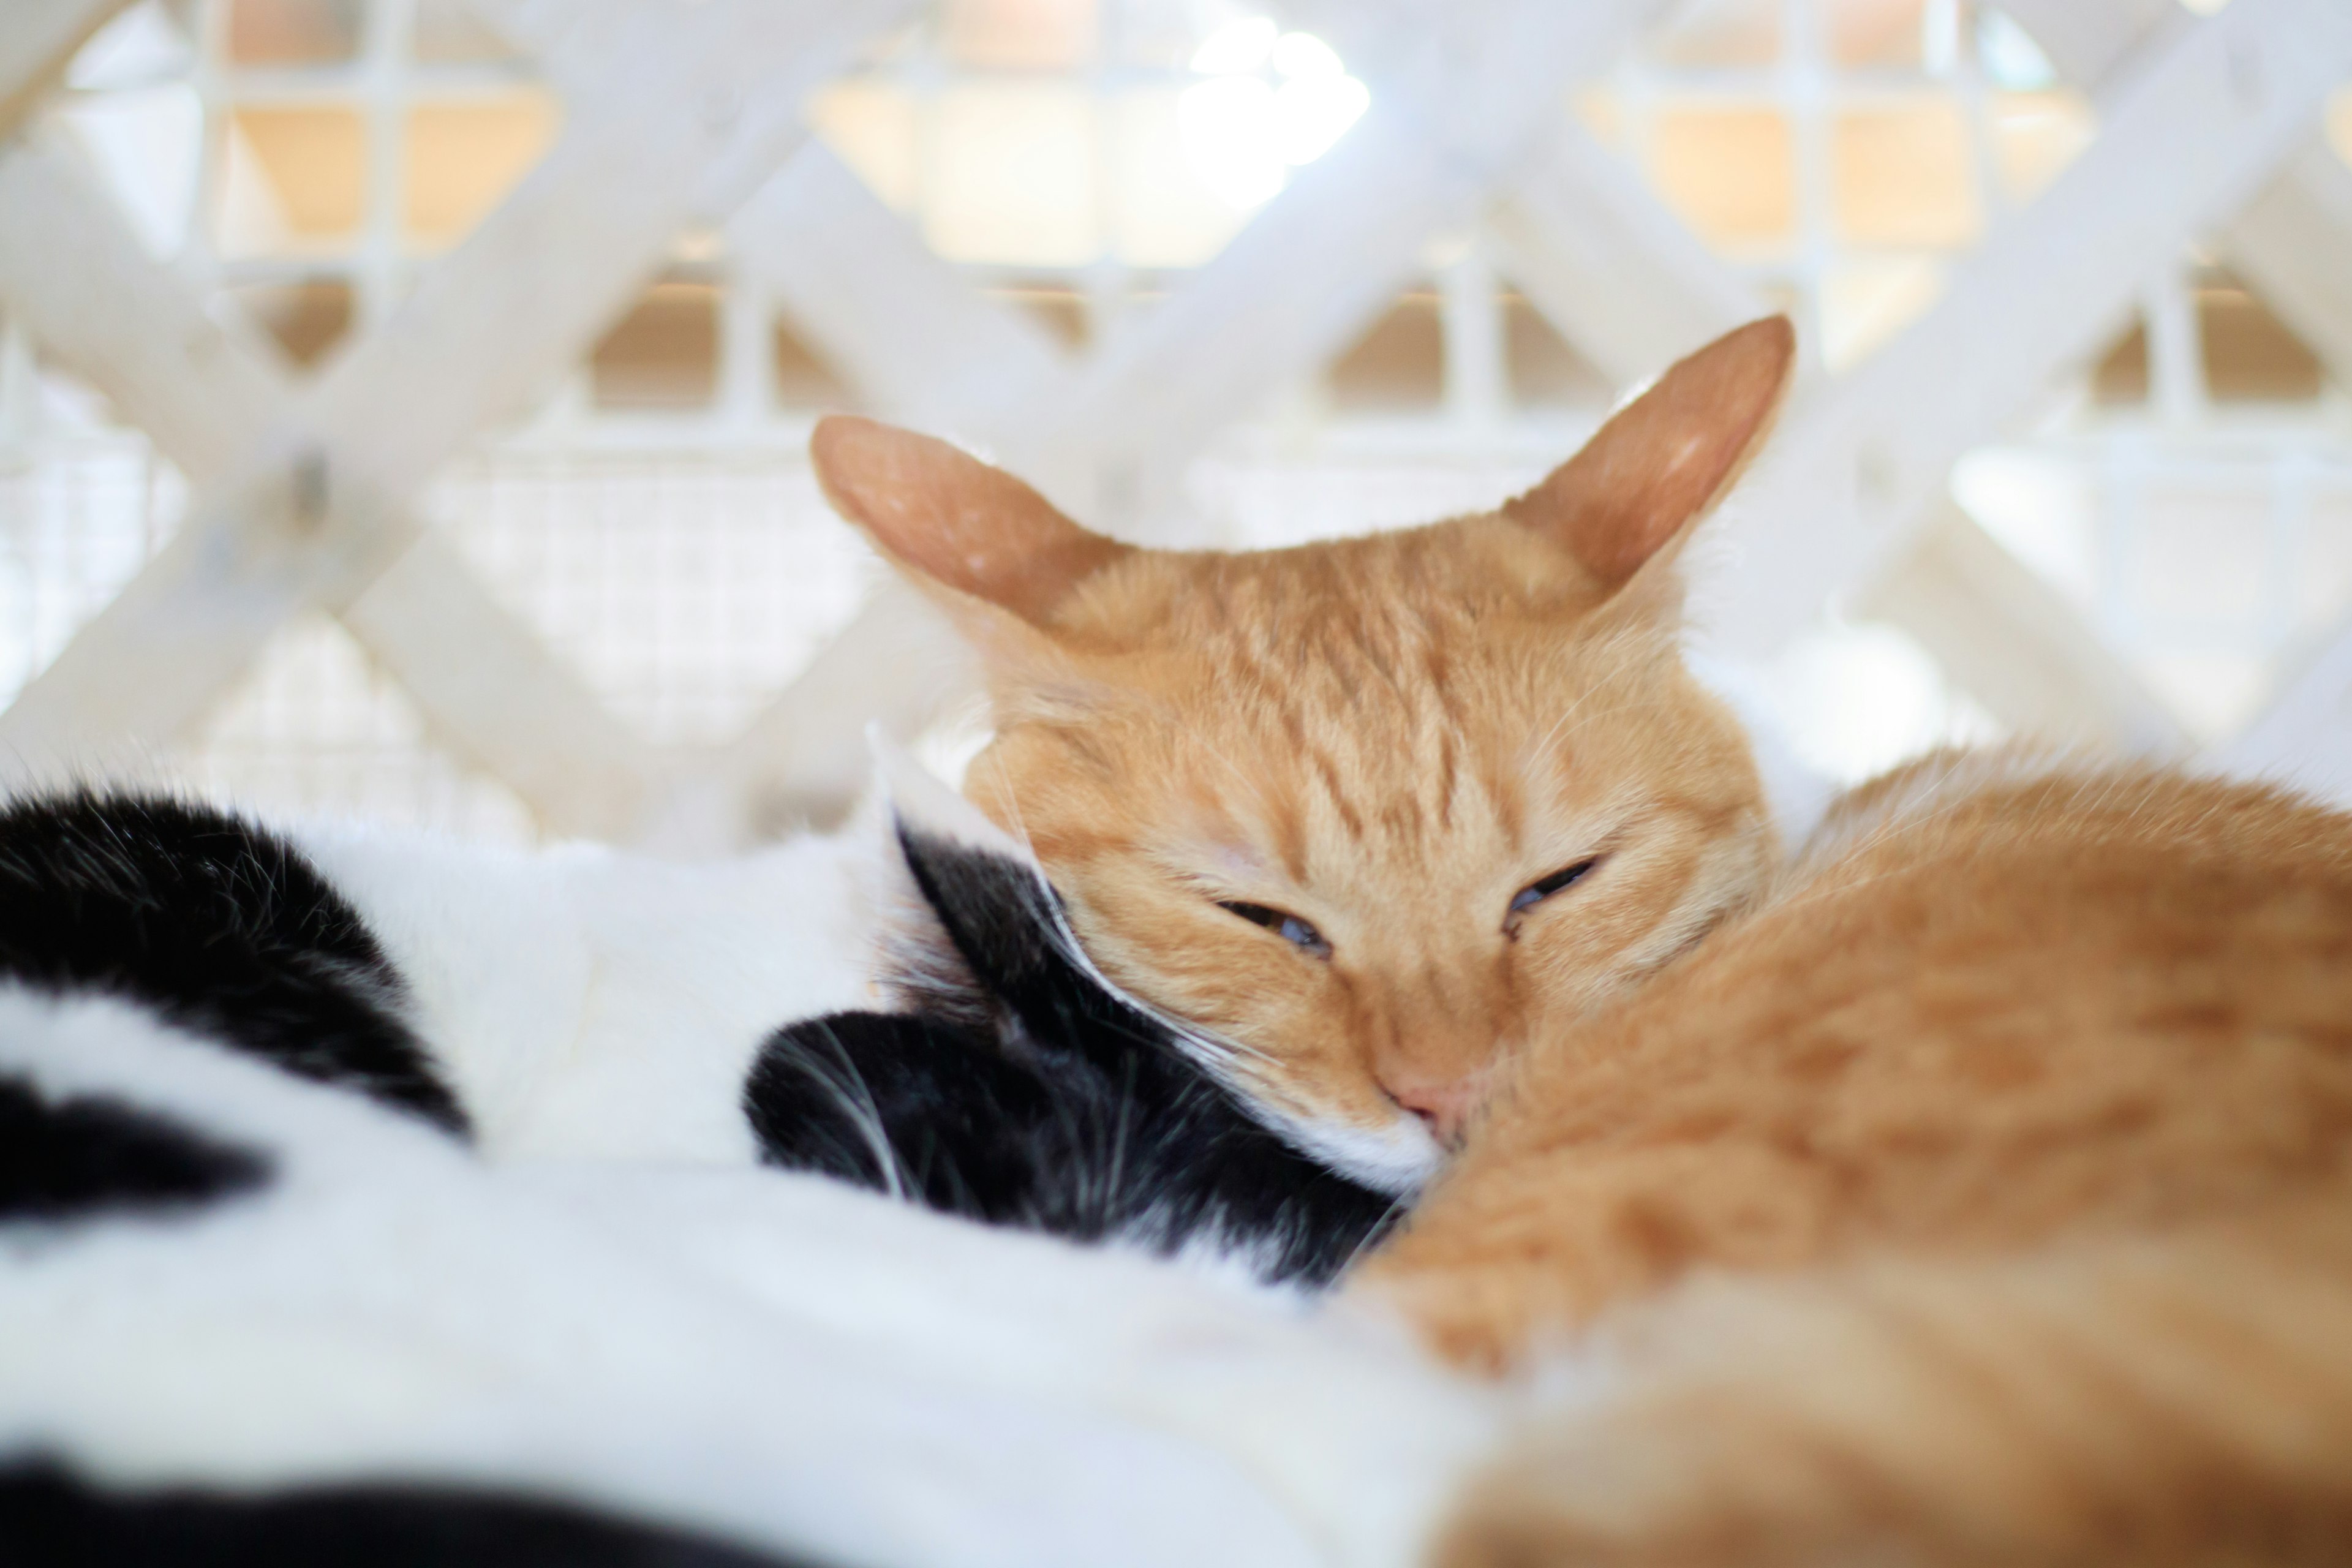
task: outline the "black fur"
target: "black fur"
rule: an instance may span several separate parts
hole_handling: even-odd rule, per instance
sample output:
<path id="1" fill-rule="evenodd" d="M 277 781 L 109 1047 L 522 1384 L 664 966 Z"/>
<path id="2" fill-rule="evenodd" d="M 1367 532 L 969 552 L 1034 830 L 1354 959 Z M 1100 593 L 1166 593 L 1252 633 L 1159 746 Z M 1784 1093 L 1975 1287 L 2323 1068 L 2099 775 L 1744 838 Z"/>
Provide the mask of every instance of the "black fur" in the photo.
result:
<path id="1" fill-rule="evenodd" d="M 0 1220 L 55 1220 L 107 1212 L 176 1211 L 200 1206 L 260 1187 L 270 1174 L 268 1162 L 256 1152 L 205 1137 L 169 1120 L 104 1097 L 77 1096 L 48 1101 L 24 1081 L 0 1077 Z"/>
<path id="2" fill-rule="evenodd" d="M 0 813 L 0 974 L 56 990 L 97 990 L 145 1002 L 168 1020 L 264 1058 L 299 1077 L 355 1089 L 460 1134 L 467 1130 L 464 1113 L 397 1010 L 404 984 L 359 915 L 294 847 L 256 826 L 211 808 L 165 799 L 79 795 L 17 802 Z"/>
<path id="3" fill-rule="evenodd" d="M 1326 1283 L 1388 1226 L 1394 1201 L 1316 1163 L 1255 1118 L 1236 1093 L 1186 1053 L 1170 1029 L 1090 975 L 1060 938 L 1053 892 L 1024 865 L 901 829 L 900 841 L 918 884 L 996 1016 L 990 1028 L 935 1016 L 854 1013 L 797 1024 L 771 1037 L 747 1084 L 746 1109 L 768 1162 L 907 1194 L 946 1212 L 1087 1239 L 1126 1237 L 1171 1252 L 1197 1238 L 1241 1250 L 1270 1279 Z M 887 1166 L 874 1143 L 887 1141 Z"/>
<path id="4" fill-rule="evenodd" d="M 0 1562 L 26 1568 L 794 1568 L 793 1563 L 716 1541 L 560 1502 L 439 1486 L 375 1483 L 309 1488 L 254 1496 L 184 1489 L 119 1493 L 89 1486 L 51 1463 L 0 1468 Z"/>

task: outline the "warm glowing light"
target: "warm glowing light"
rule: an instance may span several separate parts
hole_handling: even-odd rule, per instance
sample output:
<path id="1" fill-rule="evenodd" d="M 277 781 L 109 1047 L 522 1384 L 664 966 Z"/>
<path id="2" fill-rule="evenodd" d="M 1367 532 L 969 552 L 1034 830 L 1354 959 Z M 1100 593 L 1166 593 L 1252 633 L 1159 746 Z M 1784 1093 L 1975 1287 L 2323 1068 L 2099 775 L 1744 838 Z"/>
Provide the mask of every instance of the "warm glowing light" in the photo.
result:
<path id="1" fill-rule="evenodd" d="M 1191 69 L 1206 76 L 1255 72 L 1266 63 L 1279 38 L 1278 27 L 1270 18 L 1251 16 L 1220 28 L 1201 44 L 1191 62 Z"/>
<path id="2" fill-rule="evenodd" d="M 1203 184 L 1221 199 L 1242 210 L 1262 205 L 1283 187 L 1289 169 L 1321 157 L 1368 108 L 1370 95 L 1363 83 L 1349 75 L 1339 56 L 1324 40 L 1304 32 L 1281 33 L 1270 19 L 1253 16 L 1230 23 L 1203 41 L 1192 58 L 1192 68 L 1207 79 L 1185 89 L 1179 102 L 1180 129 L 1188 162 Z"/>
<path id="3" fill-rule="evenodd" d="M 1305 32 L 1290 32 L 1275 40 L 1265 58 L 1276 74 L 1288 79 L 1344 76 L 1346 68 L 1338 54 L 1321 39 Z"/>
<path id="4" fill-rule="evenodd" d="M 1276 90 L 1256 75 L 1214 77 L 1186 89 L 1179 100 L 1179 123 L 1188 159 L 1204 184 L 1223 200 L 1243 209 L 1259 205 L 1277 193 L 1285 182 L 1286 165 L 1277 146 Z"/>
<path id="5" fill-rule="evenodd" d="M 1292 165 L 1302 165 L 1321 157 L 1369 107 L 1370 94 L 1363 83 L 1344 74 L 1295 78 L 1285 82 L 1275 93 L 1274 116 L 1278 149 L 1283 159 Z"/>

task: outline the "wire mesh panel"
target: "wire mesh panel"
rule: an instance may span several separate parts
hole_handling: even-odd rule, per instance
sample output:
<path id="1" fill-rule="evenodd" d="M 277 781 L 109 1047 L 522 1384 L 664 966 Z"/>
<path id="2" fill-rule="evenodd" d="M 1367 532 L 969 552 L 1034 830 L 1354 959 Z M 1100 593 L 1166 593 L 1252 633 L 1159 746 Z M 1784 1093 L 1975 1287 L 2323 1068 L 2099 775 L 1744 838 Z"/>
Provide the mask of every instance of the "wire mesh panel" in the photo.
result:
<path id="1" fill-rule="evenodd" d="M 530 808 L 493 777 L 449 754 L 436 740 L 407 694 L 331 619 L 313 616 L 280 632 L 250 676 L 211 719 L 199 741 L 165 763 L 166 776 L 186 782 L 215 798 L 290 813 L 431 828 L 492 842 L 531 843 L 545 836 Z"/>
<path id="2" fill-rule="evenodd" d="M 178 518 L 184 491 L 177 475 L 135 434 L 95 431 L 43 441 L 37 447 L 0 455 L 0 701 L 5 701 L 49 662 L 88 619 L 111 600 L 167 538 Z"/>
<path id="3" fill-rule="evenodd" d="M 615 710 L 651 741 L 668 745 L 715 745 L 732 738 L 848 619 L 869 587 L 877 564 L 862 542 L 824 506 L 802 453 L 774 449 L 530 449 L 489 453 L 463 462 L 436 487 L 426 508 L 499 591 Z"/>

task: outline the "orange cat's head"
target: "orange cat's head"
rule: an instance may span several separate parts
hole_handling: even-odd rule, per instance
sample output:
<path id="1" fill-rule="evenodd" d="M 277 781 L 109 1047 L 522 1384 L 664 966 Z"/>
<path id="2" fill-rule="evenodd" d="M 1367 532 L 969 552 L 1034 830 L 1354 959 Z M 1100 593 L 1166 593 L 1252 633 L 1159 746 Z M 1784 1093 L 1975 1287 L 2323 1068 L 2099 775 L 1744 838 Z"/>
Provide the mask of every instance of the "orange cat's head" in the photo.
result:
<path id="1" fill-rule="evenodd" d="M 1539 1026 L 1585 1011 L 1682 950 L 1756 889 L 1776 851 L 1757 775 L 1740 729 L 1684 669 L 1674 553 L 1761 441 L 1788 380 L 1794 342 L 1785 318 L 1747 326 L 1674 367 L 1538 487 L 1496 511 L 1403 531 L 1257 553 L 1181 552 L 1131 548 L 1080 529 L 1023 483 L 940 442 L 859 419 L 826 420 L 814 441 L 818 473 L 835 506 L 951 614 L 982 654 L 993 699 L 995 738 L 972 765 L 965 789 L 984 812 L 1028 841 L 1066 900 L 1076 932 L 1110 979 L 1215 1042 L 1223 1072 L 1336 1165 L 1399 1192 L 1428 1174 L 1479 1101 L 1492 1068 Z"/>

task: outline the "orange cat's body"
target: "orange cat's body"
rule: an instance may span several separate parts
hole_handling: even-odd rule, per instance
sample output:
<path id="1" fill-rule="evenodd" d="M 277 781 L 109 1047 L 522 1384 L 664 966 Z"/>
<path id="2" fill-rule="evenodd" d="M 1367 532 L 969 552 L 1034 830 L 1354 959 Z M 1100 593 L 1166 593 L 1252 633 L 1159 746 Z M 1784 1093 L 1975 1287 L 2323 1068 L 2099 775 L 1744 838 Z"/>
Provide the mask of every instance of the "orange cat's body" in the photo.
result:
<path id="1" fill-rule="evenodd" d="M 1502 1361 L 1534 1338 L 1704 1269 L 1787 1270 L 1870 1251 L 1979 1256 L 2071 1236 L 2168 1226 L 2347 1181 L 2352 1173 L 2352 823 L 2263 790 L 2148 773 L 2044 773 L 2010 781 L 1978 759 L 1935 758 L 1870 787 L 1845 804 L 1758 909 L 1613 1009 L 1547 1038 L 1520 1060 L 1506 1096 L 1370 1274 L 1409 1299 L 1457 1355 Z"/>
<path id="2" fill-rule="evenodd" d="M 1780 868 L 1755 770 L 1733 722 L 1682 666 L 1674 552 L 1756 449 L 1788 379 L 1794 341 L 1780 321 L 1748 326 L 1673 368 L 1540 486 L 1494 512 L 1395 535 L 1244 556 L 1142 551 L 1087 532 L 1017 481 L 938 442 L 849 419 L 819 427 L 817 468 L 834 503 L 955 616 L 988 664 L 998 732 L 967 782 L 976 801 L 1035 847 L 1089 952 L 1126 989 L 1194 1031 L 1212 1066 L 1328 1162 L 1403 1195 L 1454 1153 L 1401 1236 L 1358 1271 L 1354 1290 L 1404 1311 L 1459 1364 L 1491 1373 L 1572 1344 L 1611 1369 L 1600 1394 L 1557 1404 L 1465 1502 L 1449 1544 L 1460 1563 L 1872 1563 L 2352 1561 L 2352 820 L 2275 795 L 2154 771 L 2090 772 L 2002 753 L 1927 762 L 1847 799 L 1792 866 Z"/>
<path id="3" fill-rule="evenodd" d="M 1852 796 L 1757 908 L 1620 1005 L 1533 1046 L 1486 1122 L 1359 1285 L 1399 1301 L 1457 1360 L 1499 1365 L 1596 1322 L 1621 1351 L 1619 1396 L 1528 1441 L 1468 1508 L 1456 1540 L 1461 1561 L 2342 1561 L 2352 1556 L 2352 820 L 2263 791 L 2152 771 L 2081 772 L 1997 756 L 1934 758 Z"/>

